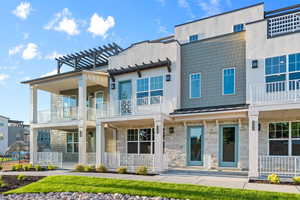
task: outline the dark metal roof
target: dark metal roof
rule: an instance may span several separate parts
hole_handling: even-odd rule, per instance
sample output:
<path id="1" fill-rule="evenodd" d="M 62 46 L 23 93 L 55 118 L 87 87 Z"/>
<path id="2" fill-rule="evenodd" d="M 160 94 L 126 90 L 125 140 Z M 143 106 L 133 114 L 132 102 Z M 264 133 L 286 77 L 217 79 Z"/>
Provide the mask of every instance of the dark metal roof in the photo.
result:
<path id="1" fill-rule="evenodd" d="M 278 9 L 265 12 L 265 17 L 269 18 L 270 17 L 274 17 L 283 15 L 292 13 L 297 12 L 299 12 L 300 4 L 296 4 L 294 5 Z"/>
<path id="2" fill-rule="evenodd" d="M 224 105 L 218 106 L 202 107 L 190 108 L 178 109 L 171 113 L 170 114 L 170 115 L 174 115 L 191 114 L 201 113 L 218 112 L 234 110 L 247 109 L 248 109 L 248 104 L 236 104 L 234 105 Z"/>
<path id="3" fill-rule="evenodd" d="M 127 73 L 136 72 L 140 73 L 140 71 L 144 70 L 149 69 L 166 66 L 167 67 L 169 72 L 171 71 L 170 65 L 171 67 L 171 62 L 167 57 L 166 59 L 162 61 L 163 60 L 157 59 L 159 60 L 155 62 L 151 61 L 148 64 L 144 63 L 141 65 L 139 65 L 135 64 L 135 66 L 131 66 L 129 65 L 126 67 L 122 67 L 115 69 L 108 69 L 107 71 L 112 78 L 117 75 L 119 75 Z"/>
<path id="4" fill-rule="evenodd" d="M 94 48 L 67 55 L 57 58 L 56 58 L 58 70 L 58 73 L 60 73 L 60 68 L 61 68 L 63 64 L 65 64 L 75 69 L 76 70 L 82 70 L 87 69 L 87 70 L 98 67 L 104 66 L 108 64 L 108 57 L 116 55 L 123 50 L 120 46 L 115 43 L 111 43 L 113 44 L 104 45 L 101 47 Z"/>
<path id="5" fill-rule="evenodd" d="M 199 19 L 184 23 L 177 25 L 174 26 L 177 27 L 192 23 L 204 20 L 215 17 L 227 14 L 238 11 L 245 9 L 246 9 L 257 6 L 264 4 L 264 2 L 261 2 L 259 3 L 245 7 L 237 9 L 222 13 L 207 17 Z"/>

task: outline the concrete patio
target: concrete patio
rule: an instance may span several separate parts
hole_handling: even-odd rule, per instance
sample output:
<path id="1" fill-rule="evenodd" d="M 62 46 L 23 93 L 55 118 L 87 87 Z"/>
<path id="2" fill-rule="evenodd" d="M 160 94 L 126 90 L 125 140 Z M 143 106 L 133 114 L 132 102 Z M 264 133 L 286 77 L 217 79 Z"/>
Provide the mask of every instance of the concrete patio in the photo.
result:
<path id="1" fill-rule="evenodd" d="M 26 176 L 41 176 L 64 175 L 71 175 L 84 176 L 97 177 L 110 178 L 132 180 L 152 181 L 172 183 L 193 184 L 199 185 L 220 187 L 229 188 L 235 188 L 248 190 L 257 190 L 274 192 L 295 193 L 300 194 L 300 186 L 280 185 L 263 184 L 253 183 L 248 183 L 248 179 L 247 176 L 241 175 L 231 175 L 227 173 L 215 173 L 197 172 L 193 172 L 187 173 L 183 171 L 171 171 L 167 173 L 159 175 L 153 176 L 144 176 L 124 174 L 104 173 L 78 173 L 72 172 L 68 170 L 54 170 L 56 171 L 34 172 L 0 172 L 0 175 L 12 175 L 23 174 Z"/>

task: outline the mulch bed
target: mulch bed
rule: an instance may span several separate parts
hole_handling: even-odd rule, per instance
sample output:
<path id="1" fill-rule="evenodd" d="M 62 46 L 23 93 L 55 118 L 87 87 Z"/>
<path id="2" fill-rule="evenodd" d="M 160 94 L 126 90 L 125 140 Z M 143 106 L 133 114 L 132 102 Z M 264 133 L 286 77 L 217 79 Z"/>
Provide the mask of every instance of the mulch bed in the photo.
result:
<path id="1" fill-rule="evenodd" d="M 94 171 L 88 171 L 90 172 L 86 171 L 79 171 L 73 170 L 69 172 L 84 173 L 105 173 L 116 174 L 120 174 L 115 171 L 100 172 Z M 138 175 L 141 176 L 155 176 L 159 174 L 149 173 L 148 173 L 145 175 Z M 123 174 L 127 175 L 125 174 L 130 175 L 137 175 L 136 173 L 132 172 L 127 172 Z"/>
<path id="2" fill-rule="evenodd" d="M 290 181 L 281 181 L 281 182 L 277 184 L 273 183 L 271 183 L 267 180 L 262 180 L 256 179 L 258 180 L 251 180 L 250 178 L 249 183 L 254 183 L 267 184 L 282 185 L 295 185 L 293 186 L 298 185 L 300 185 L 299 183 L 295 183 Z"/>
<path id="3" fill-rule="evenodd" d="M 2 179 L 6 185 L 7 186 L 1 187 L 0 188 L 0 193 L 3 192 L 4 192 L 21 187 L 37 181 L 45 177 L 43 176 L 27 176 L 26 175 L 25 180 L 21 181 L 17 180 L 17 176 L 13 175 L 4 175 L 3 174 Z"/>

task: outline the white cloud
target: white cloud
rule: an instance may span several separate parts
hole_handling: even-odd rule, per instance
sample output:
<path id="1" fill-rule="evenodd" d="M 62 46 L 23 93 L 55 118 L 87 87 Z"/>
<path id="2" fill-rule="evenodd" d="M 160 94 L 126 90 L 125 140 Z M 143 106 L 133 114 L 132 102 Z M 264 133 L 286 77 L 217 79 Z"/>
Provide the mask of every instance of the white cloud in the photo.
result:
<path id="1" fill-rule="evenodd" d="M 80 33 L 77 23 L 73 17 L 72 19 L 72 14 L 69 10 L 68 8 L 64 8 L 62 11 L 55 14 L 53 19 L 45 26 L 44 25 L 44 29 L 48 30 L 52 30 L 64 32 L 68 34 L 69 35 L 76 35 Z"/>
<path id="2" fill-rule="evenodd" d="M 55 51 L 52 52 L 52 53 L 45 56 L 44 58 L 47 59 L 51 59 L 51 60 L 59 57 L 63 56 L 63 55 Z"/>
<path id="3" fill-rule="evenodd" d="M 115 23 L 115 21 L 113 17 L 112 16 L 108 16 L 105 20 L 103 17 L 99 17 L 97 13 L 94 13 L 90 20 L 90 25 L 88 29 L 88 32 L 90 32 L 94 35 L 92 36 L 101 36 L 104 38 L 108 37 L 107 36 L 107 31 L 113 27 L 114 27 Z"/>
<path id="4" fill-rule="evenodd" d="M 42 75 L 41 77 L 44 77 L 53 75 L 57 74 L 57 69 L 54 69 L 54 70 Z"/>
<path id="5" fill-rule="evenodd" d="M 6 74 L 0 74 L 0 83 L 1 85 L 5 85 L 6 82 L 5 82 L 10 76 Z"/>
<path id="6" fill-rule="evenodd" d="M 31 6 L 29 2 L 21 2 L 16 8 L 16 9 L 12 11 L 13 14 L 22 19 L 27 19 L 27 18 L 29 15 L 32 9 L 31 10 Z"/>
<path id="7" fill-rule="evenodd" d="M 3 71 L 13 71 L 17 69 L 17 67 L 15 66 L 0 66 L 0 70 Z"/>
<path id="8" fill-rule="evenodd" d="M 171 33 L 168 31 L 166 26 L 164 26 L 161 24 L 161 20 L 160 19 L 156 19 L 155 22 L 157 23 L 158 27 L 158 33 L 161 33 L 167 35 Z"/>
<path id="9" fill-rule="evenodd" d="M 20 44 L 21 45 L 18 45 L 14 47 L 9 49 L 8 54 L 11 55 L 9 56 L 14 55 L 18 53 L 23 49 L 24 45 Z"/>
<path id="10" fill-rule="evenodd" d="M 38 50 L 38 46 L 36 44 L 32 43 L 28 43 L 22 54 L 23 59 L 28 60 L 35 58 L 39 53 Z"/>
<path id="11" fill-rule="evenodd" d="M 206 1 L 200 0 L 199 3 L 200 8 L 205 12 L 205 16 L 208 16 L 217 14 L 221 12 L 221 9 L 220 0 L 210 0 Z"/>
<path id="12" fill-rule="evenodd" d="M 195 17 L 194 13 L 193 13 L 190 5 L 188 1 L 189 0 L 177 0 L 177 3 L 179 7 L 186 9 L 188 14 L 191 18 L 195 18 Z"/>
<path id="13" fill-rule="evenodd" d="M 166 2 L 165 0 L 155 0 L 158 2 L 163 6 L 165 6 Z"/>

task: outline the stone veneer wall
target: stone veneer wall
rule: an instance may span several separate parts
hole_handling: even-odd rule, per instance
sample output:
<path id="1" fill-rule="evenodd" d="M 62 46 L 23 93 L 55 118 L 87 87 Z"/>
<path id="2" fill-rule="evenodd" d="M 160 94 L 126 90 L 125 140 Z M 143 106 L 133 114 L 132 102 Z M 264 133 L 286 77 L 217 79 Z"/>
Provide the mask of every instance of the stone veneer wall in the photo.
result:
<path id="1" fill-rule="evenodd" d="M 169 131 L 169 126 L 166 126 L 165 130 L 166 130 L 165 150 L 167 154 L 169 162 L 169 167 L 183 167 L 187 166 L 187 134 L 184 125 L 172 125 L 174 128 L 174 133 L 170 134 Z M 219 168 L 219 126 L 216 126 L 216 121 L 209 121 L 204 128 L 204 164 L 203 168 L 208 169 L 214 169 Z M 242 121 L 239 133 L 239 156 L 238 169 L 248 169 L 248 162 L 249 148 L 248 139 L 249 141 L 248 132 L 248 123 L 246 120 Z M 127 142 L 126 135 L 127 137 L 126 129 L 122 128 L 123 129 L 118 129 L 117 136 L 117 152 L 127 152 Z M 238 124 L 238 121 L 231 121 L 221 122 L 220 120 L 219 125 L 226 124 Z M 190 125 L 203 125 L 198 123 L 194 123 L 192 124 L 187 124 Z"/>

